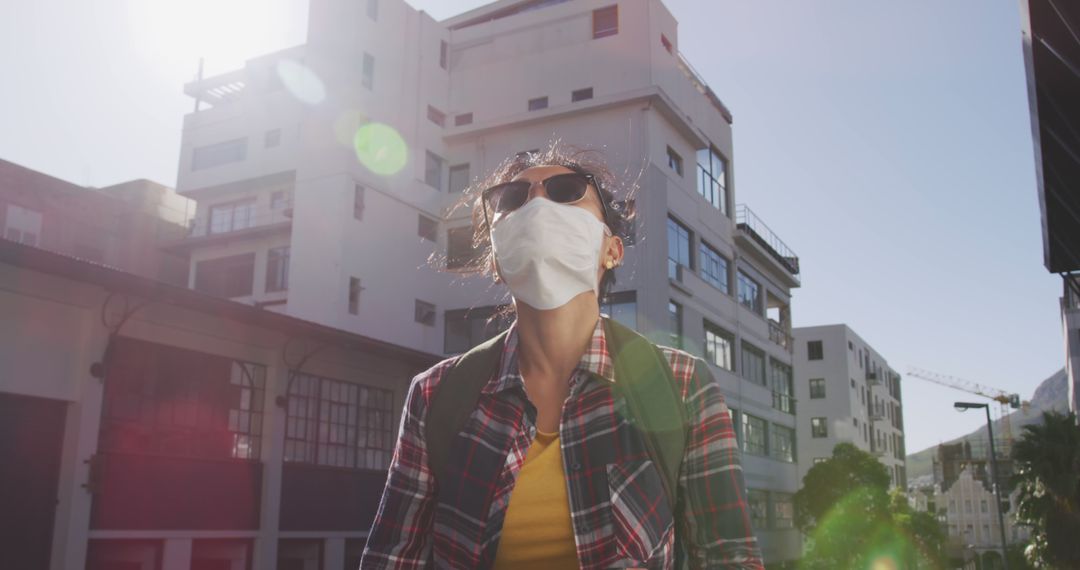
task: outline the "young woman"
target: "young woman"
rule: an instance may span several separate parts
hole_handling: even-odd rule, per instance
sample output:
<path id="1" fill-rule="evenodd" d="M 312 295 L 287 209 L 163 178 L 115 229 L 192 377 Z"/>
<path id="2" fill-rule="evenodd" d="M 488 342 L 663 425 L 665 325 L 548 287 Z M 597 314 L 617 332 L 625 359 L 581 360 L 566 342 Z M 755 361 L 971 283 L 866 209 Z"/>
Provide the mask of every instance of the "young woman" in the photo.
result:
<path id="1" fill-rule="evenodd" d="M 620 233 L 628 218 L 614 202 L 609 171 L 587 153 L 568 151 L 556 143 L 541 153 L 519 155 L 503 164 L 478 190 L 465 194 L 473 208 L 474 242 L 481 252 L 474 269 L 490 273 L 509 288 L 516 317 L 502 343 L 501 355 L 453 449 L 445 480 L 439 481 L 430 466 L 424 425 L 435 388 L 460 358 L 452 357 L 412 379 L 386 485 L 362 558 L 361 570 L 433 568 L 544 570 L 626 568 L 675 569 L 678 541 L 682 563 L 691 568 L 763 568 L 752 530 L 736 442 L 727 407 L 704 362 L 680 350 L 661 347 L 689 423 L 677 488 L 678 504 L 671 505 L 659 483 L 661 479 L 621 401 L 599 301 L 625 255 Z"/>

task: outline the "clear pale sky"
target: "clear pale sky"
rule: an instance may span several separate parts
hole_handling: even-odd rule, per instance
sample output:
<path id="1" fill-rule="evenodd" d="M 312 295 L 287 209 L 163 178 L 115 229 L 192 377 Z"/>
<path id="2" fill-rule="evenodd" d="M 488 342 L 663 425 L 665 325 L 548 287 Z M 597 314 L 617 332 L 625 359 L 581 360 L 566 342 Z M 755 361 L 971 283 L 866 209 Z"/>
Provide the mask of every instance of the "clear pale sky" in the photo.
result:
<path id="1" fill-rule="evenodd" d="M 806 2 L 767 0 L 665 0 L 679 24 L 679 47 L 734 114 L 736 201 L 748 204 L 800 256 L 803 286 L 792 294 L 795 326 L 847 323 L 903 374 L 911 364 L 1030 396 L 1038 383 L 1064 365 L 1059 303 L 1060 279 L 1044 270 L 1027 98 L 1022 60 L 1018 0 L 837 0 Z M 3 0 L 0 23 L 0 157 L 79 184 L 103 186 L 139 177 L 175 185 L 182 117 L 194 106 L 181 87 L 196 74 L 198 56 L 205 55 L 208 75 L 240 67 L 246 58 L 305 42 L 307 2 L 300 0 Z M 951 402 L 979 398 L 905 376 L 903 383 L 908 452 L 914 452 L 983 425 L 981 414 L 953 412 Z M 486 3 L 478 0 L 409 0 L 412 5 L 441 19 Z"/>

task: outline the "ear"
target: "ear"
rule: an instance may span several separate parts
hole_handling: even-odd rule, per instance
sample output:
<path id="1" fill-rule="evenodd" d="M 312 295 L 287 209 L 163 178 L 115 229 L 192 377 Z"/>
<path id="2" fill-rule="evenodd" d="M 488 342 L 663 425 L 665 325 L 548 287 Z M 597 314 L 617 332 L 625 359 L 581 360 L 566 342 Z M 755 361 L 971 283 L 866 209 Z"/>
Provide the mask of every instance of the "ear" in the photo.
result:
<path id="1" fill-rule="evenodd" d="M 618 236 L 611 236 L 608 240 L 607 246 L 605 248 L 603 262 L 610 260 L 614 262 L 615 266 L 618 266 L 622 264 L 624 256 L 624 247 L 623 240 Z"/>

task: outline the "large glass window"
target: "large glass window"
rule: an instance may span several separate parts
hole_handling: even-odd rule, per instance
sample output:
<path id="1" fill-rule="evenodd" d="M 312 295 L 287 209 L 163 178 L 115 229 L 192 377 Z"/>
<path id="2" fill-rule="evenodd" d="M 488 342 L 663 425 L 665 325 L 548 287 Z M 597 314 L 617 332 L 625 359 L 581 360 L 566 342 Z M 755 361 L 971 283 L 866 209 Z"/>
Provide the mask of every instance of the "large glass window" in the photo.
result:
<path id="1" fill-rule="evenodd" d="M 288 274 L 289 268 L 290 246 L 284 246 L 269 249 L 267 263 L 265 288 L 267 292 L 273 292 L 288 290 Z"/>
<path id="2" fill-rule="evenodd" d="M 763 386 L 766 385 L 765 355 L 763 351 L 744 341 L 741 344 L 741 373 L 743 378 L 747 380 Z"/>
<path id="3" fill-rule="evenodd" d="M 770 359 L 770 378 L 773 395 L 773 407 L 783 412 L 790 414 L 795 414 L 795 403 L 793 391 L 793 385 L 792 368 L 786 364 L 774 359 Z"/>
<path id="4" fill-rule="evenodd" d="M 606 314 L 621 324 L 633 330 L 637 330 L 637 316 L 636 295 L 635 291 L 614 292 L 609 296 L 601 306 L 601 312 Z"/>
<path id="5" fill-rule="evenodd" d="M 812 437 L 817 438 L 824 438 L 828 437 L 827 422 L 827 418 L 823 417 L 815 417 L 811 419 L 811 429 Z"/>
<path id="6" fill-rule="evenodd" d="M 697 155 L 698 181 L 698 190 L 704 199 L 727 216 L 726 198 L 726 161 L 714 150 L 710 148 L 698 150 Z"/>
<path id="7" fill-rule="evenodd" d="M 757 314 L 762 314 L 760 288 L 758 284 L 741 270 L 737 270 L 737 290 L 738 302 L 745 307 Z"/>
<path id="8" fill-rule="evenodd" d="M 823 359 L 823 342 L 820 340 L 807 341 L 808 360 L 819 360 Z"/>
<path id="9" fill-rule="evenodd" d="M 715 249 L 701 240 L 699 250 L 701 273 L 703 279 L 726 294 L 729 292 L 728 279 L 728 264 L 726 259 Z"/>
<path id="10" fill-rule="evenodd" d="M 100 446 L 102 451 L 215 459 L 256 459 L 260 457 L 266 369 L 260 365 L 211 354 L 117 336 L 111 348 L 108 359 L 109 377 L 105 385 Z"/>
<path id="11" fill-rule="evenodd" d="M 691 232 L 687 227 L 669 216 L 667 224 L 668 258 L 668 277 L 679 281 L 681 275 L 679 267 L 692 268 L 690 242 L 691 244 Z"/>
<path id="12" fill-rule="evenodd" d="M 393 447 L 393 392 L 388 390 L 291 371 L 293 375 L 289 391 L 284 460 L 350 468 L 385 469 L 389 466 Z"/>
<path id="13" fill-rule="evenodd" d="M 743 445 L 743 451 L 750 454 L 757 455 L 767 455 L 767 421 L 743 412 L 742 417 Z"/>
<path id="14" fill-rule="evenodd" d="M 795 433 L 794 429 L 773 423 L 770 429 L 772 439 L 770 451 L 772 457 L 788 462 L 795 462 Z"/>
<path id="15" fill-rule="evenodd" d="M 241 138 L 193 148 L 192 161 L 192 170 L 202 170 L 234 162 L 242 161 L 246 158 L 247 138 Z"/>
<path id="16" fill-rule="evenodd" d="M 195 274 L 195 289 L 201 292 L 225 298 L 231 298 L 251 295 L 253 290 L 255 254 L 253 252 L 220 258 L 200 261 L 196 263 Z"/>
<path id="17" fill-rule="evenodd" d="M 768 528 L 768 495 L 766 491 L 755 489 L 748 489 L 747 494 L 748 507 L 750 511 L 752 528 L 759 530 Z"/>
<path id="18" fill-rule="evenodd" d="M 209 214 L 210 221 L 209 228 L 211 234 L 225 233 L 253 227 L 256 223 L 255 217 L 256 205 L 254 198 L 211 206 Z"/>
<path id="19" fill-rule="evenodd" d="M 709 321 L 704 321 L 705 341 L 705 354 L 708 361 L 718 366 L 727 370 L 733 370 L 734 335 Z"/>

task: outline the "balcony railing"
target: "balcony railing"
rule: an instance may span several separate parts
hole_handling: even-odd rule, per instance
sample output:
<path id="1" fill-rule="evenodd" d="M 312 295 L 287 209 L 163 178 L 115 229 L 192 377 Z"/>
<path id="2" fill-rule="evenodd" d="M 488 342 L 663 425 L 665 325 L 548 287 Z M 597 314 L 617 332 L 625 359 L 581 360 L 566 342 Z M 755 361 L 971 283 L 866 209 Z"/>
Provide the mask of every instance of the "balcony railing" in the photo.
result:
<path id="1" fill-rule="evenodd" d="M 871 405 L 869 411 L 869 417 L 871 421 L 883 421 L 886 417 L 885 407 L 882 405 Z"/>
<path id="2" fill-rule="evenodd" d="M 768 319 L 769 329 L 769 337 L 771 341 L 791 352 L 793 348 L 792 338 L 781 324 L 773 319 Z"/>
<path id="3" fill-rule="evenodd" d="M 745 232 L 755 241 L 762 246 L 784 267 L 793 275 L 799 275 L 799 260 L 797 255 L 759 218 L 743 203 L 736 206 L 736 222 L 739 229 Z"/>
<path id="4" fill-rule="evenodd" d="M 207 103 L 214 106 L 237 100 L 243 95 L 246 87 L 247 79 L 245 70 L 236 70 L 222 74 L 193 81 L 184 86 L 185 93 L 201 102 Z"/>
<path id="5" fill-rule="evenodd" d="M 691 65 L 687 59 L 679 52 L 676 56 L 676 61 L 679 68 L 690 81 L 697 91 L 709 99 L 712 104 L 716 107 L 728 123 L 733 121 L 731 113 L 700 75 Z"/>
<path id="6" fill-rule="evenodd" d="M 230 218 L 220 219 L 213 219 L 207 216 L 201 216 L 191 220 L 188 231 L 188 238 L 204 238 L 212 236 L 223 236 L 256 230 L 271 226 L 291 223 L 292 209 L 291 205 L 287 205 L 281 209 L 266 211 L 250 215 L 235 215 Z"/>
<path id="7" fill-rule="evenodd" d="M 866 370 L 866 380 L 869 385 L 880 385 L 882 382 L 880 375 L 875 371 L 871 370 Z"/>

